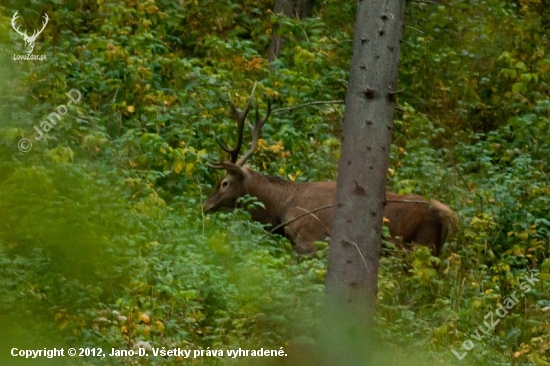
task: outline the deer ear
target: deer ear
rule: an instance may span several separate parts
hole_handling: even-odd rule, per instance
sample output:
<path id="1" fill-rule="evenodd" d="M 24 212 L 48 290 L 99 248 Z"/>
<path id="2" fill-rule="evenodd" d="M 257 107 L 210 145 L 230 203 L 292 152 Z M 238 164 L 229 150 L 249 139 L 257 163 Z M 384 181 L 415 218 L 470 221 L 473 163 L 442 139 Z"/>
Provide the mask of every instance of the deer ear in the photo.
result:
<path id="1" fill-rule="evenodd" d="M 213 163 L 209 163 L 208 165 L 216 169 L 224 169 L 226 170 L 228 174 L 236 176 L 237 178 L 241 180 L 245 178 L 248 174 L 245 169 L 233 163 L 226 161 L 221 161 L 223 162 Z"/>

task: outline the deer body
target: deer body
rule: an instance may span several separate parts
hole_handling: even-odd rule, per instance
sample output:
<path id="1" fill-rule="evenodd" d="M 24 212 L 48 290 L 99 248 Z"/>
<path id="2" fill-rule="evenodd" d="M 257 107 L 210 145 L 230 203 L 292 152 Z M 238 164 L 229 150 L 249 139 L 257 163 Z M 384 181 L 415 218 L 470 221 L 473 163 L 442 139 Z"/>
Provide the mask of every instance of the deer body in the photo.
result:
<path id="1" fill-rule="evenodd" d="M 216 190 L 204 203 L 204 211 L 229 210 L 236 208 L 238 198 L 248 194 L 257 198 L 266 207 L 251 210 L 252 219 L 273 228 L 285 223 L 283 231 L 278 231 L 293 243 L 300 254 L 311 254 L 315 249 L 312 243 L 330 237 L 332 222 L 332 207 L 335 198 L 336 182 L 332 181 L 325 182 L 295 183 L 276 177 L 267 176 L 253 171 L 246 167 L 239 167 L 227 162 L 222 162 L 228 172 Z M 414 242 L 428 246 L 435 255 L 439 254 L 447 236 L 453 229 L 455 218 L 454 212 L 445 205 L 435 200 L 428 200 L 418 195 L 400 195 L 388 192 L 386 196 L 387 203 L 384 209 L 384 215 L 389 221 L 388 226 L 393 244 L 403 247 Z"/>
<path id="2" fill-rule="evenodd" d="M 251 210 L 252 219 L 273 228 L 282 228 L 275 232 L 284 235 L 295 245 L 300 254 L 312 253 L 315 249 L 312 243 L 330 236 L 336 189 L 336 181 L 327 182 L 295 183 L 280 178 L 264 175 L 253 171 L 243 164 L 252 155 L 256 148 L 261 128 L 267 120 L 272 109 L 269 102 L 266 116 L 260 120 L 257 108 L 255 125 L 248 123 L 252 130 L 252 140 L 251 147 L 242 157 L 238 157 L 242 145 L 244 124 L 253 100 L 255 86 L 244 110 L 238 109 L 231 100 L 232 112 L 238 123 L 238 131 L 237 146 L 232 149 L 218 141 L 223 150 L 231 154 L 231 162 L 209 163 L 214 169 L 225 169 L 227 173 L 214 192 L 205 201 L 203 207 L 204 211 L 231 210 L 237 207 L 237 200 L 247 194 L 256 197 L 265 207 Z M 389 221 L 388 225 L 392 242 L 402 247 L 412 243 L 427 245 L 435 256 L 439 254 L 447 236 L 454 229 L 456 222 L 456 214 L 447 206 L 435 200 L 427 200 L 421 196 L 411 195 L 398 195 L 387 191 L 384 215 Z"/>

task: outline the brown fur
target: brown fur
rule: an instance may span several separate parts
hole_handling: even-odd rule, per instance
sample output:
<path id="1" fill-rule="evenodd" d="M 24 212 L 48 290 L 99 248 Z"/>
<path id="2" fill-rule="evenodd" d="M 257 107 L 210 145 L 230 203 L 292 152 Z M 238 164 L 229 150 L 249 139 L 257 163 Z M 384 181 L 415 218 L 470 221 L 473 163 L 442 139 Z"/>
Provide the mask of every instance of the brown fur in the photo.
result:
<path id="1" fill-rule="evenodd" d="M 229 172 L 211 195 L 204 201 L 204 211 L 211 211 L 235 208 L 237 199 L 247 194 L 254 196 L 265 205 L 265 209 L 257 209 L 250 213 L 253 220 L 276 227 L 310 211 L 323 206 L 333 204 L 336 190 L 336 182 L 314 182 L 297 184 L 286 180 L 257 173 L 245 167 L 240 167 L 227 161 L 220 164 Z M 433 254 L 438 256 L 447 237 L 456 225 L 456 215 L 449 207 L 435 200 L 427 200 L 423 197 L 415 195 L 400 195 L 388 192 L 386 196 L 387 203 L 384 209 L 384 215 L 389 221 L 388 225 L 392 241 L 397 245 L 407 247 L 414 243 L 423 244 L 430 248 Z M 296 247 L 299 254 L 314 253 L 313 241 L 318 241 L 330 236 L 332 221 L 332 207 L 314 212 L 284 226 L 284 234 Z"/>

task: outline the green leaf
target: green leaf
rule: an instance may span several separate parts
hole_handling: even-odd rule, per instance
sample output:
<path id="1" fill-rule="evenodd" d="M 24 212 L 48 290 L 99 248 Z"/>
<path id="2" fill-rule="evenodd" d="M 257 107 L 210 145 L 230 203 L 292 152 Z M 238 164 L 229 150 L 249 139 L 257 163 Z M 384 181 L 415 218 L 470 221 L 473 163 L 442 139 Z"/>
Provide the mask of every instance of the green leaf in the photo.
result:
<path id="1" fill-rule="evenodd" d="M 523 93 L 527 92 L 527 89 L 524 83 L 520 82 L 516 83 L 512 86 L 512 91 L 516 93 Z"/>

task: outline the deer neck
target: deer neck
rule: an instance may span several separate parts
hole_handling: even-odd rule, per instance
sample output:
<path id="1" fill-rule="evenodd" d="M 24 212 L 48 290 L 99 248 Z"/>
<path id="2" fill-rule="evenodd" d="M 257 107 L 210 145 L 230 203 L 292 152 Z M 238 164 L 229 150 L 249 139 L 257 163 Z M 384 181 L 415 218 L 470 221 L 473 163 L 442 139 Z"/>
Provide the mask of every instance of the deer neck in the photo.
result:
<path id="1" fill-rule="evenodd" d="M 248 194 L 257 198 L 259 202 L 263 203 L 265 208 L 259 208 L 251 211 L 252 219 L 263 224 L 271 224 L 273 228 L 281 223 L 281 218 L 284 212 L 285 202 L 291 194 L 294 183 L 285 180 L 281 178 L 263 175 L 258 173 L 253 172 L 247 179 L 248 180 L 246 188 Z"/>

